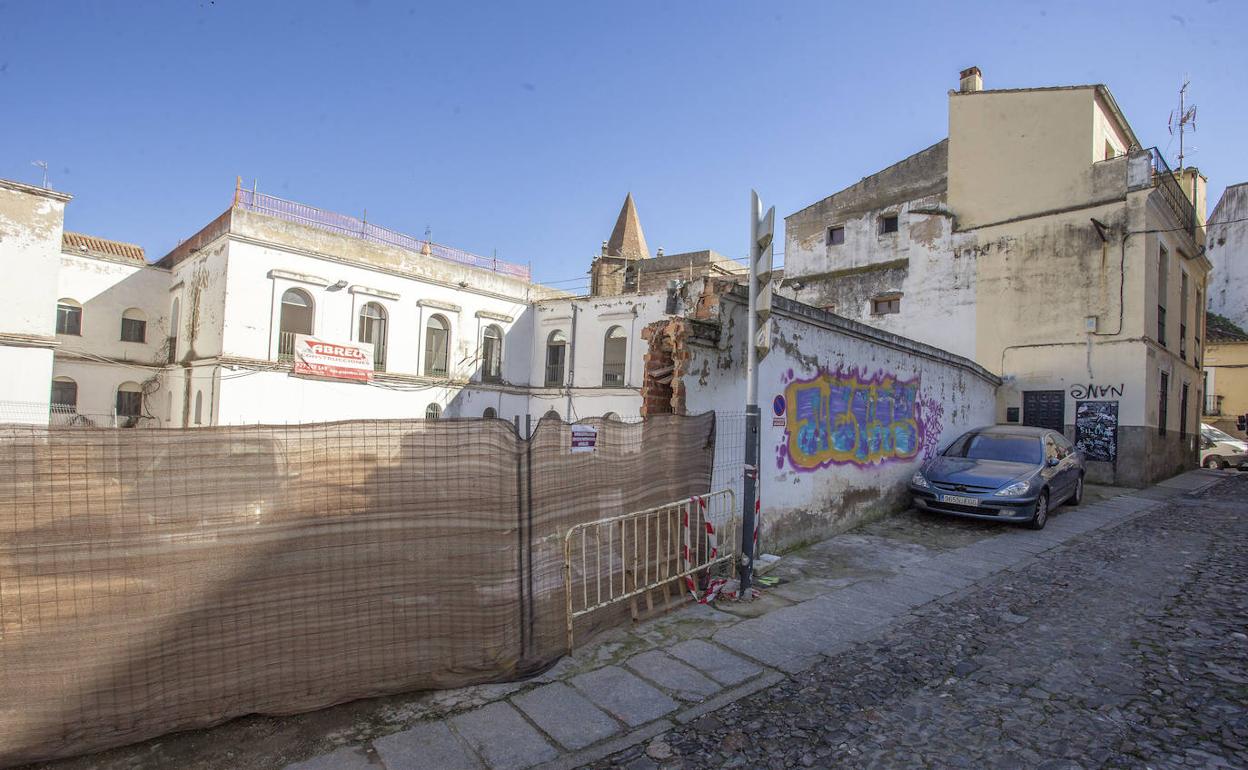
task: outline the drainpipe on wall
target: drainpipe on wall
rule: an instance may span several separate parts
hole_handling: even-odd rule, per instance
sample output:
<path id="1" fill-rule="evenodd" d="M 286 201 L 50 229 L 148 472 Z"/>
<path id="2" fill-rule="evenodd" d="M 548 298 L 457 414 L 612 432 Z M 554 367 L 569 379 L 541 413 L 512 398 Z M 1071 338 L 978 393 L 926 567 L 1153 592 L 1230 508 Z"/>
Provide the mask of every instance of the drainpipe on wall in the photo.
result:
<path id="1" fill-rule="evenodd" d="M 567 399 L 565 411 L 565 421 L 573 422 L 572 414 L 573 390 L 575 379 L 575 359 L 577 322 L 578 310 L 575 300 L 571 301 L 572 318 L 568 351 L 568 366 Z"/>

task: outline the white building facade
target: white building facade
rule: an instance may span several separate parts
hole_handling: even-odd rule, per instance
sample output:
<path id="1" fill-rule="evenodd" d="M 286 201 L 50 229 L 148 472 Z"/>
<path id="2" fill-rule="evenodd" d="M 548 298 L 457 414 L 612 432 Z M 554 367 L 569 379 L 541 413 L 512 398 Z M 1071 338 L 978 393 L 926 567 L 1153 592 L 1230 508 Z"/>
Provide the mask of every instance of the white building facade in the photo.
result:
<path id="1" fill-rule="evenodd" d="M 639 416 L 644 346 L 637 343 L 640 328 L 664 316 L 666 293 L 578 299 L 529 281 L 526 269 L 406 238 L 370 225 L 341 226 L 347 218 L 243 191 L 229 210 L 157 262 L 149 265 L 139 247 L 63 231 L 65 195 L 14 185 L 4 225 L 21 236 L 3 244 L 42 288 L 0 310 L 9 331 L 2 351 L 24 375 L 0 396 L 24 421 L 103 426 L 188 427 L 233 424 L 275 424 L 352 419 L 496 417 L 521 423 L 553 414 L 567 421 L 606 415 L 627 419 Z M 374 365 L 365 379 L 338 379 L 295 372 L 295 342 L 303 336 L 370 351 Z"/>

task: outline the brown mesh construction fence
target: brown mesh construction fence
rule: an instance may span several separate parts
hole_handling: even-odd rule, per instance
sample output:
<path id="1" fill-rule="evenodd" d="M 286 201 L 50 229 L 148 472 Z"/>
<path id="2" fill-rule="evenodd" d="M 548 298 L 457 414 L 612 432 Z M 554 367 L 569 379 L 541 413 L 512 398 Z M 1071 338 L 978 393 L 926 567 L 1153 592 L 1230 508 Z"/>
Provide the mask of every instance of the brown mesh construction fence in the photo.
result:
<path id="1" fill-rule="evenodd" d="M 596 452 L 572 453 L 570 426 L 544 419 L 528 441 L 502 420 L 374 421 L 156 431 L 0 427 L 0 765 L 69 756 L 254 713 L 289 714 L 374 695 L 509 679 L 538 671 L 566 651 L 562 535 L 570 526 L 709 491 L 714 451 L 714 416 L 660 415 L 640 423 L 588 420 L 599 429 Z M 627 619 L 627 613 L 605 612 L 577 627 L 578 641 L 598 626 Z"/>

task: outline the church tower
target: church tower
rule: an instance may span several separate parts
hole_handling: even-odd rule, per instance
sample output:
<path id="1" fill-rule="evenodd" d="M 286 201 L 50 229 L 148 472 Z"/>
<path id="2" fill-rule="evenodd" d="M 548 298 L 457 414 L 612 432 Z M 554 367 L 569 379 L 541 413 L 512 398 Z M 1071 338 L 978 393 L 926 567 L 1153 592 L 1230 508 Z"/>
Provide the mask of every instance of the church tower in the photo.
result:
<path id="1" fill-rule="evenodd" d="M 591 294 L 595 296 L 610 296 L 636 291 L 636 273 L 630 269 L 631 264 L 650 257 L 631 191 L 627 196 L 610 237 L 603 245 L 602 252 L 594 261 L 591 267 Z"/>

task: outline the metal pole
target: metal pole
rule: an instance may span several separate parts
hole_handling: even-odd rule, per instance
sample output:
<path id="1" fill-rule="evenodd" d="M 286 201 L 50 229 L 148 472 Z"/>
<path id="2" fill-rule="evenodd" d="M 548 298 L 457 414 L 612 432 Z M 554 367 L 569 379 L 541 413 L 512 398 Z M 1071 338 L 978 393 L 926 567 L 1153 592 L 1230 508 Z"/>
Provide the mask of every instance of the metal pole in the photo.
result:
<path id="1" fill-rule="evenodd" d="M 740 598 L 748 601 L 751 597 L 752 577 L 754 554 L 755 506 L 757 491 L 759 452 L 759 430 L 760 416 L 758 407 L 757 354 L 755 343 L 757 328 L 756 306 L 758 291 L 757 263 L 760 255 L 758 240 L 761 211 L 761 202 L 756 192 L 751 191 L 748 303 L 746 345 L 746 364 L 745 447 L 742 512 L 741 558 L 739 568 Z"/>

